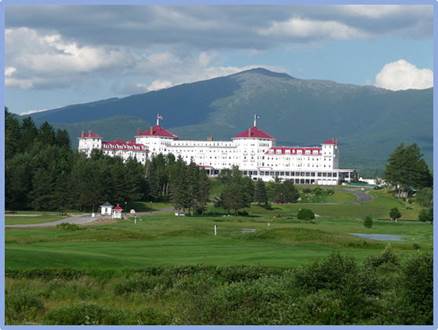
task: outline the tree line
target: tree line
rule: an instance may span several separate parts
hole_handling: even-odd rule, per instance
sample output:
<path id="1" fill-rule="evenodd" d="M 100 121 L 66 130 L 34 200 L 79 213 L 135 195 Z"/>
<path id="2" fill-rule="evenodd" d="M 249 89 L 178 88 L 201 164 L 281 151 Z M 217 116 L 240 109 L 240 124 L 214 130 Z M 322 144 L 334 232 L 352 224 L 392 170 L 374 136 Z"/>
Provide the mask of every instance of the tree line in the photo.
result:
<path id="1" fill-rule="evenodd" d="M 223 186 L 223 190 L 214 202 L 215 206 L 222 208 L 231 213 L 238 214 L 242 209 L 250 207 L 253 202 L 264 207 L 269 208 L 271 202 L 278 203 L 294 203 L 298 201 L 300 195 L 294 184 L 290 181 L 283 181 L 275 180 L 275 182 L 266 183 L 260 179 L 255 182 L 250 178 L 242 175 L 237 166 L 229 170 L 223 170 L 220 174 L 218 179 Z"/>
<path id="2" fill-rule="evenodd" d="M 204 171 L 193 164 L 186 164 L 172 155 L 155 157 L 144 166 L 133 159 L 123 162 L 122 158 L 105 156 L 98 150 L 93 151 L 90 158 L 71 149 L 68 133 L 64 130 L 55 129 L 46 122 L 37 127 L 30 117 L 21 120 L 6 110 L 5 119 L 5 130 L 6 160 L 5 166 L 6 188 L 6 210 L 31 210 L 63 211 L 67 210 L 96 211 L 100 204 L 105 202 L 118 203 L 127 208 L 133 206 L 135 201 L 172 201 L 176 209 L 199 213 L 205 209 L 208 198 L 209 188 L 208 178 Z"/>

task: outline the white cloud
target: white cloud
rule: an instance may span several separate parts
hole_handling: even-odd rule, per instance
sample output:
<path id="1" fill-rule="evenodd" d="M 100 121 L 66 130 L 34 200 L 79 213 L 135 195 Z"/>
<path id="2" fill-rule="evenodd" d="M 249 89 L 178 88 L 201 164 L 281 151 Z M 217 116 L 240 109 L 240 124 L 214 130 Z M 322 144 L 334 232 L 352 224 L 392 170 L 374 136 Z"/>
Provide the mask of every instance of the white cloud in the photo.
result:
<path id="1" fill-rule="evenodd" d="M 118 49 L 108 49 L 102 46 L 96 47 L 81 45 L 75 42 L 67 41 L 59 34 L 44 34 L 35 30 L 24 27 L 12 29 L 6 29 L 6 57 L 8 64 L 6 75 L 6 85 L 21 88 L 29 88 L 55 84 L 67 84 L 80 77 L 85 73 L 117 67 L 123 67 L 130 63 L 130 55 Z"/>
<path id="2" fill-rule="evenodd" d="M 401 58 L 400 60 L 386 64 L 376 76 L 375 81 L 375 86 L 393 90 L 420 89 L 425 89 L 433 86 L 433 72 L 429 69 L 421 69 Z"/>
<path id="3" fill-rule="evenodd" d="M 16 68 L 14 67 L 6 67 L 5 70 L 5 77 L 8 78 L 12 77 L 12 76 L 16 70 Z"/>
<path id="4" fill-rule="evenodd" d="M 427 6 L 397 5 L 348 5 L 344 6 L 337 6 L 338 10 L 342 13 L 353 16 L 374 19 L 379 19 L 387 17 L 398 17 L 402 16 L 407 17 L 413 17 L 417 16 L 422 17 L 431 17 L 433 13 L 432 14 L 431 6 Z"/>
<path id="5" fill-rule="evenodd" d="M 286 37 L 304 39 L 319 39 L 323 38 L 336 39 L 348 39 L 356 37 L 362 37 L 366 35 L 365 33 L 355 28 L 343 23 L 332 20 L 315 20 L 298 17 L 293 17 L 286 21 L 275 21 L 267 28 L 259 29 L 259 34 L 266 36 Z"/>
<path id="6" fill-rule="evenodd" d="M 152 83 L 146 86 L 142 85 L 144 86 L 146 91 L 154 91 L 171 87 L 173 86 L 172 82 L 164 80 L 153 80 Z M 141 84 L 139 84 L 138 87 L 141 87 Z"/>

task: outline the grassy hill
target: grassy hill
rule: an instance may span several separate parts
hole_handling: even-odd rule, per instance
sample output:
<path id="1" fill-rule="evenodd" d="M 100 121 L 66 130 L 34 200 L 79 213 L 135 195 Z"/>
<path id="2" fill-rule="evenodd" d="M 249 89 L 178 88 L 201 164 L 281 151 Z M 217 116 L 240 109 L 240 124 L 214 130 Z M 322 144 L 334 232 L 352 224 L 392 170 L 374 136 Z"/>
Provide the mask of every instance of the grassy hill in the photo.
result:
<path id="1" fill-rule="evenodd" d="M 30 115 L 38 122 L 47 121 L 56 126 L 67 129 L 73 138 L 83 130 L 94 129 L 106 138 L 132 138 L 137 128 L 146 128 L 158 112 L 166 118 L 163 125 L 171 129 L 182 138 L 204 139 L 208 136 L 213 136 L 217 139 L 228 139 L 241 130 L 249 126 L 254 113 L 262 115 L 260 126 L 275 136 L 278 144 L 305 145 L 315 145 L 330 137 L 337 137 L 341 146 L 341 166 L 358 168 L 369 173 L 382 169 L 389 154 L 399 143 L 418 143 L 422 149 L 428 162 L 432 164 L 432 89 L 423 90 L 391 91 L 370 86 L 358 86 L 330 81 L 297 79 L 285 74 L 276 73 L 263 69 L 254 69 L 231 75 L 178 86 L 158 91 L 66 107 L 37 113 Z"/>

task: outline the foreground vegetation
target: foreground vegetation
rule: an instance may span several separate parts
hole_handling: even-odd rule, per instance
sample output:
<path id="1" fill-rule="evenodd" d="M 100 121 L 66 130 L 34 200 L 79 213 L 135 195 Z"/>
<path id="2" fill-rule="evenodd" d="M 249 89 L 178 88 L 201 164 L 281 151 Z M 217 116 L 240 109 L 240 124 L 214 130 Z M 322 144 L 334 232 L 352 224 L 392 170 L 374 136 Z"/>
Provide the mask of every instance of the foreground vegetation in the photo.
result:
<path id="1" fill-rule="evenodd" d="M 389 248 L 382 253 L 359 264 L 354 259 L 335 254 L 304 267 L 286 268 L 273 268 L 249 266 L 225 267 L 192 266 L 174 267 L 149 267 L 134 271 L 81 271 L 58 269 L 46 270 L 8 271 L 6 286 L 6 316 L 8 324 L 432 324 L 432 256 L 420 253 L 402 262 Z"/>

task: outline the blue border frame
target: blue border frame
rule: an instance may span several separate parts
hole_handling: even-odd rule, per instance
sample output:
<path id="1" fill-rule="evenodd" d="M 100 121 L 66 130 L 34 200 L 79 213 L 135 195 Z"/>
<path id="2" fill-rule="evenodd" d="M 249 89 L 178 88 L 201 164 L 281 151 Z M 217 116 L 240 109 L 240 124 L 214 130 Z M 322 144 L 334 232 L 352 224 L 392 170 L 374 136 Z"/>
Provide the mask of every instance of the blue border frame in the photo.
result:
<path id="1" fill-rule="evenodd" d="M 4 54 L 5 6 L 14 5 L 144 5 L 158 4 L 163 5 L 254 5 L 259 4 L 282 5 L 332 5 L 355 4 L 369 4 L 432 5 L 434 9 L 433 33 L 434 43 L 434 49 L 438 49 L 438 0 L 0 0 L 0 48 L 0 71 L 4 72 L 5 59 Z M 99 329 L 106 328 L 129 329 L 144 327 L 150 329 L 176 329 L 209 328 L 233 330 L 244 328 L 249 329 L 293 328 L 300 329 L 380 329 L 384 330 L 411 329 L 438 330 L 438 292 L 436 284 L 438 279 L 438 264 L 437 259 L 438 241 L 434 239 L 434 272 L 433 276 L 434 284 L 434 326 L 402 326 L 398 325 L 390 326 L 355 326 L 351 325 L 343 326 L 201 326 L 87 326 L 87 329 Z M 5 229 L 4 225 L 5 197 L 5 178 L 3 174 L 0 178 L 0 190 L 1 194 L 0 203 L 0 225 L 2 229 L 0 233 L 0 329 L 20 330 L 37 329 L 83 329 L 83 326 L 5 326 Z M 4 83 L 4 74 L 0 80 L 0 173 L 4 173 L 4 108 L 5 104 Z M 438 94 L 434 88 L 433 109 L 433 139 L 434 145 L 438 138 L 438 117 L 434 115 L 438 110 Z M 436 175 L 438 168 L 438 156 L 434 151 L 433 156 L 433 168 Z M 438 57 L 434 55 L 434 73 L 438 73 Z M 438 86 L 438 74 L 434 74 L 434 86 Z M 434 237 L 438 237 L 438 225 L 434 225 Z M 437 176 L 434 174 L 434 185 L 436 188 L 438 181 Z M 438 213 L 437 208 L 434 208 L 434 218 L 437 219 Z M 434 193 L 434 202 L 437 206 L 438 197 Z"/>

